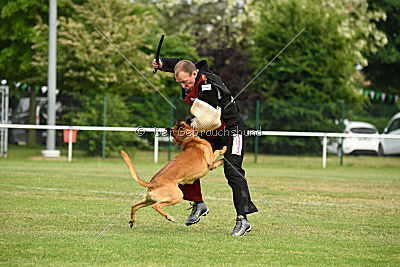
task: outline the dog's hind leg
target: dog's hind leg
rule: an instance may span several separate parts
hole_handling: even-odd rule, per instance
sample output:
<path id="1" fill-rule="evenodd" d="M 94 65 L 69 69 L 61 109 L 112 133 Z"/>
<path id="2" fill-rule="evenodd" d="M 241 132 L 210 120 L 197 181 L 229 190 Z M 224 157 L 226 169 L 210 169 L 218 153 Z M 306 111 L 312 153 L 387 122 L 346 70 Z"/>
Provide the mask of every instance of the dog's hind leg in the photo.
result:
<path id="1" fill-rule="evenodd" d="M 176 200 L 172 201 L 162 201 L 155 204 L 152 207 L 163 216 L 168 220 L 170 221 L 174 221 L 174 218 L 169 214 L 163 210 L 162 209 L 163 207 L 176 204 L 180 202 L 181 200 L 176 201 Z"/>
<path id="2" fill-rule="evenodd" d="M 176 204 L 180 202 L 182 200 L 183 196 L 182 192 L 180 190 L 176 185 L 176 189 L 175 189 L 171 192 L 170 190 L 168 196 L 165 200 L 162 200 L 153 205 L 152 207 L 169 221 L 174 221 L 174 218 L 169 214 L 165 212 L 162 208 L 167 206 Z"/>
<path id="3" fill-rule="evenodd" d="M 151 201 L 146 199 L 146 200 L 141 201 L 133 205 L 132 206 L 131 215 L 131 219 L 129 223 L 131 228 L 132 228 L 135 222 L 135 212 L 139 209 L 150 205 L 154 203 L 154 201 Z"/>

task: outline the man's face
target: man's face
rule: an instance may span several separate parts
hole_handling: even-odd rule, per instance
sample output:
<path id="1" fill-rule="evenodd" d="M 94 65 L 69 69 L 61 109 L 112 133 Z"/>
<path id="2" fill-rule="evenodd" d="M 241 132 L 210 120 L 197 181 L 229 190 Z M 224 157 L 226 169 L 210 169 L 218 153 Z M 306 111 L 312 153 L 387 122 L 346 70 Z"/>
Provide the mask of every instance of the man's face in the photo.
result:
<path id="1" fill-rule="evenodd" d="M 175 75 L 175 78 L 177 82 L 181 84 L 181 85 L 185 90 L 190 91 L 193 89 L 197 75 L 197 71 L 195 70 L 190 74 L 182 71 Z"/>

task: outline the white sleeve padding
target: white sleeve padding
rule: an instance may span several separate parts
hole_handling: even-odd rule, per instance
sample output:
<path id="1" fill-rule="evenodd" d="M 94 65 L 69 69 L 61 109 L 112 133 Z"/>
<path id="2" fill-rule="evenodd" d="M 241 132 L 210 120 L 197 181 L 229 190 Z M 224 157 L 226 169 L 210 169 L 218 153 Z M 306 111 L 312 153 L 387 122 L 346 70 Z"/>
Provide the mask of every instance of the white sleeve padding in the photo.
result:
<path id="1" fill-rule="evenodd" d="M 191 114 L 195 116 L 192 122 L 191 127 L 195 129 L 200 132 L 208 131 L 217 129 L 221 124 L 221 110 L 219 107 L 215 108 L 209 104 L 201 100 L 196 99 L 193 104 L 190 110 Z"/>

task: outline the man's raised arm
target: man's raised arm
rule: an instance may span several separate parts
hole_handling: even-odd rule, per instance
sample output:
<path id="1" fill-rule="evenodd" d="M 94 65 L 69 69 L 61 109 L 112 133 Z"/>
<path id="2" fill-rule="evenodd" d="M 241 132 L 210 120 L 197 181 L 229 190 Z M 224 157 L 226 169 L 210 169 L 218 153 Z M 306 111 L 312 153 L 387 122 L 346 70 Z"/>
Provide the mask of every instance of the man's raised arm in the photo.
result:
<path id="1" fill-rule="evenodd" d="M 166 72 L 170 72 L 174 73 L 174 68 L 177 63 L 183 59 L 179 58 L 167 58 L 163 57 L 159 59 L 161 60 L 160 61 L 158 65 L 154 59 L 153 63 L 153 67 L 154 69 L 158 69 Z"/>

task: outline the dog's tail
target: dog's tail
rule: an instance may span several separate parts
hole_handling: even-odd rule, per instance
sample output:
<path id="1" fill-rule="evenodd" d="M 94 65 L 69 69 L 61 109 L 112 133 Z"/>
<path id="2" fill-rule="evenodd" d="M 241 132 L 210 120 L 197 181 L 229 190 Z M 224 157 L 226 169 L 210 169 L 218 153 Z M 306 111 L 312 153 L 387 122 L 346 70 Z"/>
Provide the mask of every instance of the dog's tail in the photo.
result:
<path id="1" fill-rule="evenodd" d="M 127 153 L 122 150 L 121 149 L 121 154 L 125 161 L 128 166 L 132 176 L 139 184 L 145 187 L 146 187 L 150 184 L 141 179 L 138 175 L 131 160 L 127 154 Z"/>

